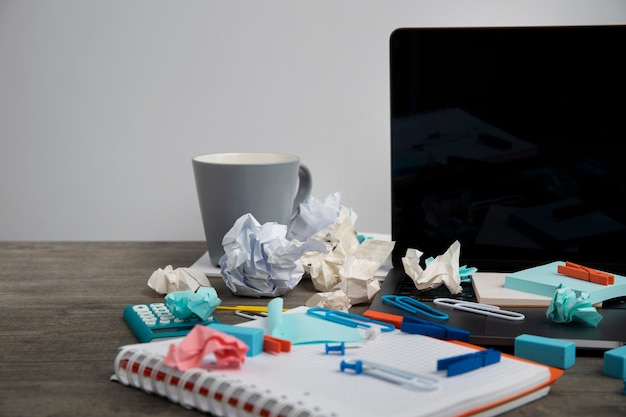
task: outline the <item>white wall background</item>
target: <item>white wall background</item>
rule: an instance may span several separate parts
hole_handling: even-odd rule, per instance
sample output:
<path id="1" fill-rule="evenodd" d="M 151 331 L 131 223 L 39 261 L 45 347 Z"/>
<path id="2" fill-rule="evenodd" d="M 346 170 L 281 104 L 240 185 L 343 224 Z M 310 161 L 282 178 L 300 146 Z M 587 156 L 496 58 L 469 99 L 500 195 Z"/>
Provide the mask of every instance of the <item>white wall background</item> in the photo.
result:
<path id="1" fill-rule="evenodd" d="M 626 1 L 620 0 L 218 0 L 107 0 L 0 0 L 0 240 L 204 240 L 190 159 L 200 153 L 231 151 L 277 151 L 298 154 L 314 173 L 313 195 L 319 198 L 340 190 L 343 204 L 358 212 L 357 231 L 390 233 L 388 38 L 394 28 L 402 26 L 593 24 L 626 23 Z"/>

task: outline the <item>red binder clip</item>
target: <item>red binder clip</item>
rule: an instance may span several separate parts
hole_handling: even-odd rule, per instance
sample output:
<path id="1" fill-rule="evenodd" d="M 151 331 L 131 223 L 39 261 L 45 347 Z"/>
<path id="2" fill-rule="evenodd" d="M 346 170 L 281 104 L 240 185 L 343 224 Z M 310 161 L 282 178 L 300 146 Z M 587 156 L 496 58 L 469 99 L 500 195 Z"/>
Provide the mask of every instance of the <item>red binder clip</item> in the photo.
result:
<path id="1" fill-rule="evenodd" d="M 590 268 L 579 265 L 572 262 L 566 261 L 565 265 L 558 265 L 557 269 L 558 273 L 574 278 L 591 282 L 603 285 L 614 285 L 614 275 L 606 273 Z"/>

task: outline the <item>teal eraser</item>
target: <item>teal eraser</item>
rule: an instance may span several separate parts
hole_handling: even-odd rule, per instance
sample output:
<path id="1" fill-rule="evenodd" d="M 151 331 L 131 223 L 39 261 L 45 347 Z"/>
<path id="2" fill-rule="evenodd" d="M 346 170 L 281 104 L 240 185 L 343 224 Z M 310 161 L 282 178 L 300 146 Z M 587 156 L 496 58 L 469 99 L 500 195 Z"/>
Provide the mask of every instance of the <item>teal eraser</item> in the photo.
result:
<path id="1" fill-rule="evenodd" d="M 606 375 L 622 379 L 626 379 L 626 345 L 621 347 L 612 349 L 604 352 L 604 366 L 603 370 Z"/>
<path id="2" fill-rule="evenodd" d="M 574 365 L 576 354 L 576 346 L 574 342 L 564 340 L 526 334 L 523 334 L 515 338 L 514 349 L 515 356 L 537 362 L 557 368 L 566 369 Z"/>
<path id="3" fill-rule="evenodd" d="M 247 351 L 246 356 L 253 356 L 257 355 L 263 351 L 264 335 L 264 331 L 260 328 L 256 328 L 231 325 L 219 323 L 214 323 L 209 326 L 214 329 L 238 338 L 239 339 L 249 346 L 249 350 Z"/>

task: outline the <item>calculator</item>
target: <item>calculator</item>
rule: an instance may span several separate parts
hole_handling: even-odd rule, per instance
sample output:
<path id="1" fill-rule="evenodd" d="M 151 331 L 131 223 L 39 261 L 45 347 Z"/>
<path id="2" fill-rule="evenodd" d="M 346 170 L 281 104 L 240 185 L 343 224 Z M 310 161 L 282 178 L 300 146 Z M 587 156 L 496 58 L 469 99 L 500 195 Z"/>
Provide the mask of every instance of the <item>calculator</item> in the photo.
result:
<path id="1" fill-rule="evenodd" d="M 149 304 L 130 305 L 125 308 L 123 312 L 123 318 L 139 341 L 142 342 L 149 342 L 155 339 L 171 338 L 184 336 L 196 325 L 206 325 L 217 323 L 217 320 L 212 316 L 204 320 L 195 315 L 189 318 L 184 319 L 176 318 L 165 303 L 153 303 Z"/>

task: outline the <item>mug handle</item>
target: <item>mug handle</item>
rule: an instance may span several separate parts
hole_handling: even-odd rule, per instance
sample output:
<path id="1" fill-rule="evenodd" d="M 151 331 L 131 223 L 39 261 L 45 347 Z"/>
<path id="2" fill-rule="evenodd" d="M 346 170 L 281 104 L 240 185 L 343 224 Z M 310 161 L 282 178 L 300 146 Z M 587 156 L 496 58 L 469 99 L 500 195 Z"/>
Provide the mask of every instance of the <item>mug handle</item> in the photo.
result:
<path id="1" fill-rule="evenodd" d="M 291 221 L 295 218 L 299 212 L 299 208 L 300 204 L 307 200 L 310 195 L 312 188 L 312 177 L 310 171 L 306 165 L 300 163 L 298 177 L 299 178 L 298 189 L 295 197 L 291 217 Z"/>

